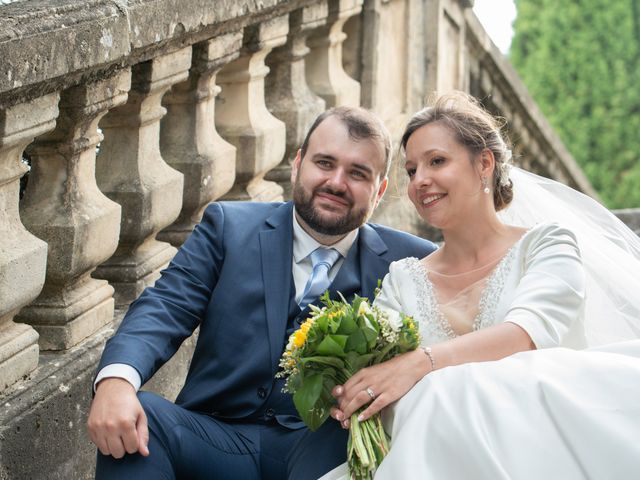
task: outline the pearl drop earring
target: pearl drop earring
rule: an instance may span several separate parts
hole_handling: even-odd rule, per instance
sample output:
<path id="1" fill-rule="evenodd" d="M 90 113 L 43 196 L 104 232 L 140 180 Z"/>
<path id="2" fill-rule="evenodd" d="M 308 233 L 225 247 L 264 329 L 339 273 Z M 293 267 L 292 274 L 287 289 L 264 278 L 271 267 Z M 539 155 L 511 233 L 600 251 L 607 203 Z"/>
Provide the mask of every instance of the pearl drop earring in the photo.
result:
<path id="1" fill-rule="evenodd" d="M 486 177 L 482 177 L 481 181 L 484 188 L 483 187 L 483 191 L 485 194 L 489 194 L 490 193 L 490 189 L 488 185 L 488 180 Z"/>

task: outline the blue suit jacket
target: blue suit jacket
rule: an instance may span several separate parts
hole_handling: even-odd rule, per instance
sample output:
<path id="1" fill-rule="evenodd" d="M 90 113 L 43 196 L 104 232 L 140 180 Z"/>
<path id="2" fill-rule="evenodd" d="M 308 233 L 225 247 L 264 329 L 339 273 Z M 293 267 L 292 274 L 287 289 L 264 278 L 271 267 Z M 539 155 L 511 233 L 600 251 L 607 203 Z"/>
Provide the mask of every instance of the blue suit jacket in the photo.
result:
<path id="1" fill-rule="evenodd" d="M 261 407 L 273 386 L 279 360 L 284 348 L 291 293 L 293 288 L 292 265 L 292 203 L 256 203 L 230 202 L 212 204 L 207 207 L 202 221 L 180 249 L 153 288 L 148 288 L 131 306 L 116 334 L 107 343 L 98 369 L 112 363 L 127 363 L 139 372 L 144 384 L 176 351 L 182 342 L 200 325 L 199 336 L 185 384 L 176 401 L 187 409 L 216 414 L 226 418 L 246 418 Z M 347 299 L 357 294 L 371 298 L 379 280 L 387 273 L 390 262 L 409 256 L 422 257 L 435 249 L 432 243 L 411 235 L 368 223 L 360 229 L 357 248 L 352 248 L 330 288 L 332 292 L 341 291 Z"/>

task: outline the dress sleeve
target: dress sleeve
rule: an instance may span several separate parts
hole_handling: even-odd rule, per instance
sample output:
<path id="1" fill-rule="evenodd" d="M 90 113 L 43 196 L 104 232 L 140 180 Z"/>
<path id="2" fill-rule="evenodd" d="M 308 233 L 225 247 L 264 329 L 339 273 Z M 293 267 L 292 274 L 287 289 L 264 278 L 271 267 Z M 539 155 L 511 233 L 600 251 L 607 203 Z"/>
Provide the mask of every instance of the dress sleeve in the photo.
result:
<path id="1" fill-rule="evenodd" d="M 531 232 L 532 237 L 523 248 L 520 260 L 522 264 L 522 275 L 506 314 L 505 321 L 517 324 L 527 332 L 538 349 L 559 346 L 575 322 L 582 321 L 585 298 L 585 277 L 580 252 L 575 235 L 569 230 L 554 224 L 550 224 Z"/>
<path id="2" fill-rule="evenodd" d="M 374 305 L 384 310 L 393 310 L 397 312 L 406 312 L 402 300 L 401 293 L 402 289 L 401 284 L 403 279 L 406 274 L 403 274 L 404 270 L 403 265 L 410 259 L 406 259 L 398 261 L 392 262 L 389 267 L 389 272 L 384 278 L 382 283 L 381 290 L 377 297 L 375 298 Z"/>

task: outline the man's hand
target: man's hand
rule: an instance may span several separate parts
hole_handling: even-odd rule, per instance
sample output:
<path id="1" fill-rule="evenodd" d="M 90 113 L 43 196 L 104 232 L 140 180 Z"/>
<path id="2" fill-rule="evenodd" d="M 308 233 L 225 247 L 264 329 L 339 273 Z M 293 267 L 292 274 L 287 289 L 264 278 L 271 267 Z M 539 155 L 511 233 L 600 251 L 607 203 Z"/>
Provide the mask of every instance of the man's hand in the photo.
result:
<path id="1" fill-rule="evenodd" d="M 87 424 L 90 437 L 101 453 L 105 455 L 111 455 L 116 458 L 122 458 L 125 453 L 133 453 L 138 452 L 144 456 L 149 456 L 148 443 L 149 438 L 146 415 L 137 397 L 134 387 L 124 379 L 118 378 L 106 378 L 97 385 L 96 393 L 92 403 Z"/>

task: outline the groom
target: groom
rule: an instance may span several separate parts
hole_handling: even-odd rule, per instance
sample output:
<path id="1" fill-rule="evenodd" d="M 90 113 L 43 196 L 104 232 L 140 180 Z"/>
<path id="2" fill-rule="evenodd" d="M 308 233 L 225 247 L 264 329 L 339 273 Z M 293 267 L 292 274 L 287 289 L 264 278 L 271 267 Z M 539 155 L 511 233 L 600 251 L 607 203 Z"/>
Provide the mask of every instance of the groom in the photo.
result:
<path id="1" fill-rule="evenodd" d="M 309 314 L 309 302 L 316 303 L 318 294 L 328 288 L 334 296 L 339 291 L 349 300 L 356 294 L 371 298 L 378 280 L 386 274 L 390 262 L 408 256 L 423 257 L 435 248 L 430 242 L 384 227 L 365 223 L 385 192 L 391 154 L 389 135 L 377 117 L 361 108 L 336 107 L 317 117 L 292 165 L 293 203 L 261 203 L 225 202 L 209 204 L 201 221 L 159 280 L 133 303 L 116 334 L 107 342 L 98 370 L 88 424 L 90 436 L 99 449 L 96 479 L 201 479 L 315 479 L 346 460 L 346 432 L 336 422 L 328 421 L 316 432 L 309 431 L 299 419 L 289 395 L 281 392 L 284 380 L 274 378 L 288 337 Z M 199 326 L 199 335 L 185 383 L 174 404 L 149 392 L 136 392 Z"/>

